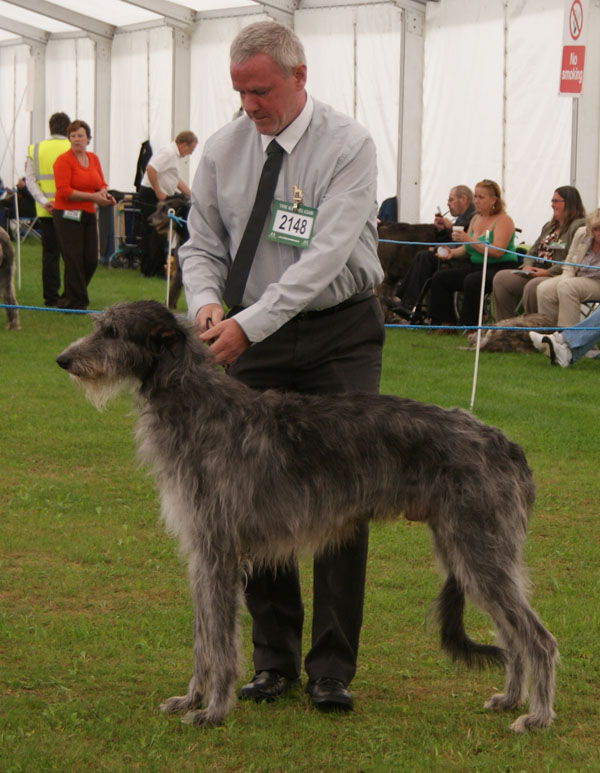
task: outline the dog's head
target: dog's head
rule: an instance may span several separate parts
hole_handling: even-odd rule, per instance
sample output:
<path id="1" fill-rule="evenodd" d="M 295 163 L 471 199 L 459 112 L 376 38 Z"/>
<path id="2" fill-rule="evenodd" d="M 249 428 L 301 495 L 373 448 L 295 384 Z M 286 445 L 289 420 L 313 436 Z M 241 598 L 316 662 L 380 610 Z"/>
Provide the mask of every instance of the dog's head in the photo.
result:
<path id="1" fill-rule="evenodd" d="M 74 342 L 56 358 L 58 365 L 68 371 L 72 379 L 84 387 L 88 399 L 99 409 L 112 397 L 124 388 L 144 386 L 152 379 L 161 365 L 172 369 L 177 359 L 181 357 L 192 335 L 189 325 L 157 301 L 140 301 L 115 305 L 96 317 L 95 326 L 90 334 Z"/>
<path id="2" fill-rule="evenodd" d="M 180 196 L 172 196 L 158 203 L 155 210 L 148 218 L 149 223 L 159 234 L 168 235 L 170 222 L 169 217 L 169 210 L 174 210 L 176 217 L 186 219 L 189 209 L 189 203 L 188 199 Z M 186 227 L 175 221 L 174 226 L 176 232 L 179 233 Z"/>
<path id="3" fill-rule="evenodd" d="M 158 203 L 155 210 L 148 216 L 148 223 L 158 232 L 162 234 L 167 232 L 169 223 L 168 212 L 170 206 L 167 200 L 165 200 Z"/>

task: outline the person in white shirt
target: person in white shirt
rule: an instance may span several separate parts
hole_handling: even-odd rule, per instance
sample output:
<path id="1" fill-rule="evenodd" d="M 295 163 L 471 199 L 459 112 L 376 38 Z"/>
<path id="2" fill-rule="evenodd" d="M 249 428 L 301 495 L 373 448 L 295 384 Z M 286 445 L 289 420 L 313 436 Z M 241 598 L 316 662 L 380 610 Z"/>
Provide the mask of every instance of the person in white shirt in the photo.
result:
<path id="1" fill-rule="evenodd" d="M 192 205 L 188 219 L 189 239 L 179 250 L 188 307 L 201 339 L 209 342 L 218 363 L 228 364 L 230 375 L 259 390 L 272 388 L 311 393 L 378 392 L 384 336 L 383 315 L 373 291 L 384 279 L 376 248 L 376 153 L 372 138 L 363 126 L 306 94 L 307 69 L 302 44 L 292 30 L 277 22 L 263 21 L 244 28 L 232 43 L 230 72 L 234 90 L 238 92 L 246 114 L 224 126 L 206 142 L 192 186 Z M 368 529 L 358 528 L 354 537 L 333 551 L 315 558 L 312 645 L 305 661 L 310 699 L 318 709 L 350 710 L 354 704 L 348 686 L 355 672 L 361 623 L 368 542 Z M 254 678 L 241 689 L 241 698 L 272 701 L 300 679 L 303 608 L 296 565 L 271 571 L 257 568 L 247 580 L 246 601 L 253 618 Z M 275 137 L 284 154 L 275 193 L 240 299 L 226 312 L 223 306 L 224 293 L 253 205 L 268 147 Z"/>
<path id="2" fill-rule="evenodd" d="M 182 131 L 176 136 L 175 140 L 152 155 L 148 162 L 139 190 L 139 200 L 141 211 L 141 271 L 146 276 L 164 276 L 165 248 L 165 239 L 157 233 L 148 222 L 148 218 L 156 208 L 157 203 L 180 192 L 186 197 L 190 197 L 190 189 L 182 179 L 182 167 L 183 159 L 194 151 L 198 143 L 196 135 L 191 131 Z"/>

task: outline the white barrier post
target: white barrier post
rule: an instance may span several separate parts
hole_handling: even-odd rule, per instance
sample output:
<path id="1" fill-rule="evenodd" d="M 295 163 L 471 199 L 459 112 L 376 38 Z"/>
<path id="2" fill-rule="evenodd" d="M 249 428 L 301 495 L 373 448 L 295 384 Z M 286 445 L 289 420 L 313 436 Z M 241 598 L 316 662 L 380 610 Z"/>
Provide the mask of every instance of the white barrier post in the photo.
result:
<path id="1" fill-rule="evenodd" d="M 169 220 L 168 239 L 168 252 L 166 276 L 166 294 L 165 305 L 168 309 L 170 286 L 172 268 L 174 261 L 172 250 L 173 226 L 173 220 L 172 218 L 175 214 L 175 210 L 171 207 L 168 211 Z"/>
<path id="2" fill-rule="evenodd" d="M 485 234 L 485 246 L 483 256 L 483 263 L 478 320 L 478 325 L 476 341 L 475 364 L 470 405 L 468 410 L 473 411 L 476 390 L 478 371 L 481 336 L 481 332 L 485 295 L 485 289 L 489 243 L 489 229 Z"/>
<path id="3" fill-rule="evenodd" d="M 21 250 L 20 227 L 19 215 L 18 198 L 18 190 L 15 186 L 14 192 L 15 212 L 16 218 L 17 240 L 17 288 L 21 291 Z"/>

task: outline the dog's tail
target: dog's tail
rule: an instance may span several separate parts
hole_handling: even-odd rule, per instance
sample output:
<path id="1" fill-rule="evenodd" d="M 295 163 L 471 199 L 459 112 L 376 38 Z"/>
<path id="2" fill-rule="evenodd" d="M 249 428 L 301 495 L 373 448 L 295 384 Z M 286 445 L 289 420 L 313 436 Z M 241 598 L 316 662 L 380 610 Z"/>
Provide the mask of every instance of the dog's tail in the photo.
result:
<path id="1" fill-rule="evenodd" d="M 459 585 L 455 576 L 450 572 L 436 600 L 438 620 L 441 628 L 441 646 L 449 654 L 453 661 L 460 660 L 470 667 L 475 666 L 481 668 L 494 665 L 505 665 L 507 660 L 506 652 L 498 646 L 480 644 L 472 640 L 467 634 L 464 627 L 463 617 L 465 604 L 465 595 L 463 590 Z"/>

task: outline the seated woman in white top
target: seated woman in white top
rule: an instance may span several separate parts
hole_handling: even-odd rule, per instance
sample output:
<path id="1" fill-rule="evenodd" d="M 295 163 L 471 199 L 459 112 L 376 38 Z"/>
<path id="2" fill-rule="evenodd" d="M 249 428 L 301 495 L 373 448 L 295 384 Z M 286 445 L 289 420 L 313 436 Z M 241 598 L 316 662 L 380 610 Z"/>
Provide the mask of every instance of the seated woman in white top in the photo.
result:
<path id="1" fill-rule="evenodd" d="M 569 327 L 579 323 L 581 315 L 580 306 L 583 301 L 600 299 L 600 209 L 596 209 L 588 216 L 585 227 L 580 228 L 576 233 L 566 261 L 559 276 L 547 279 L 537 287 L 538 311 L 553 320 L 560 327 Z"/>

